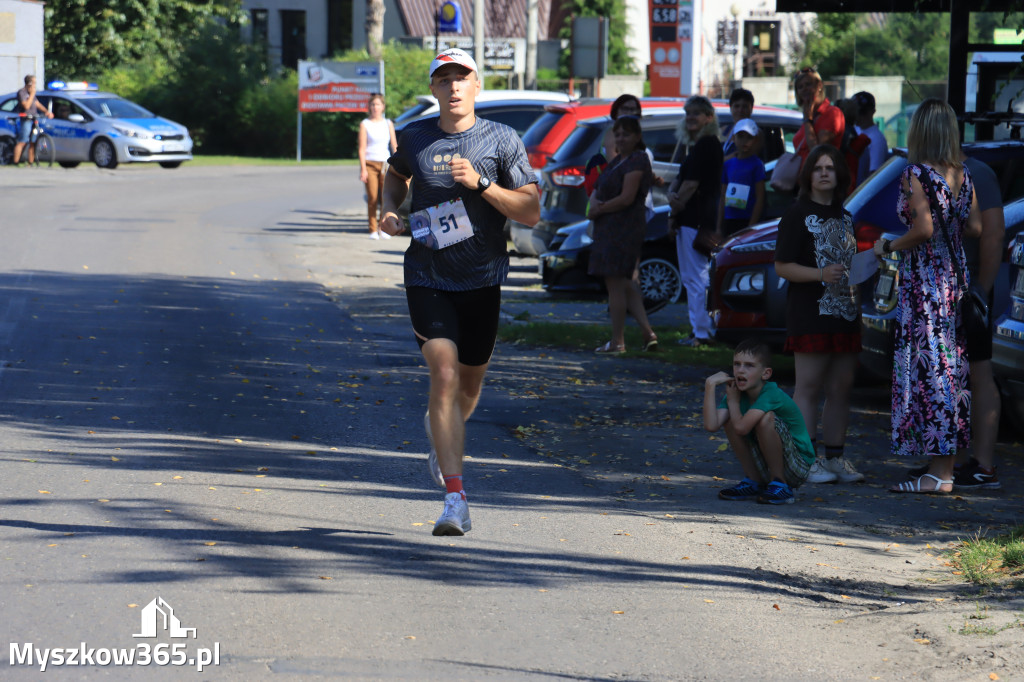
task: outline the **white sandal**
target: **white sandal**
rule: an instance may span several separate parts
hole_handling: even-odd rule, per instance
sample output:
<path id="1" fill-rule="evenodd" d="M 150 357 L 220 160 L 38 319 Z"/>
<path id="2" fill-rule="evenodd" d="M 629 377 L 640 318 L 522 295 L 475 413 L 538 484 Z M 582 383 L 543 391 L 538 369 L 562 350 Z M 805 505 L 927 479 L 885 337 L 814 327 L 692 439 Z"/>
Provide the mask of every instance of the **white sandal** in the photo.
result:
<path id="1" fill-rule="evenodd" d="M 902 482 L 889 489 L 889 492 L 898 493 L 933 494 L 944 495 L 952 493 L 952 488 L 948 491 L 940 490 L 941 486 L 945 484 L 949 484 L 953 486 L 954 480 L 943 480 L 932 474 L 926 473 L 919 477 L 908 481 Z M 932 478 L 935 482 L 935 487 L 932 489 L 921 489 L 921 482 L 924 477 Z"/>

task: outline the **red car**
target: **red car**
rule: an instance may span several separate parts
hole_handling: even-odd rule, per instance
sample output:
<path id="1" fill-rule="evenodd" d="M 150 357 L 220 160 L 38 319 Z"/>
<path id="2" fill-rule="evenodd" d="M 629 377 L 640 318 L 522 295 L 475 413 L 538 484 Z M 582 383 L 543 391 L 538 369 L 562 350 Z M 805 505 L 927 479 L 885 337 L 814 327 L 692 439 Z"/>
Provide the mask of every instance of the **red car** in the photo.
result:
<path id="1" fill-rule="evenodd" d="M 613 100 L 590 98 L 562 104 L 558 103 L 545 106 L 545 113 L 524 133 L 523 140 L 532 167 L 536 169 L 544 168 L 550 158 L 572 132 L 580 121 L 609 114 Z M 681 108 L 686 98 L 640 98 L 642 109 L 646 111 L 657 108 L 672 107 Z"/>

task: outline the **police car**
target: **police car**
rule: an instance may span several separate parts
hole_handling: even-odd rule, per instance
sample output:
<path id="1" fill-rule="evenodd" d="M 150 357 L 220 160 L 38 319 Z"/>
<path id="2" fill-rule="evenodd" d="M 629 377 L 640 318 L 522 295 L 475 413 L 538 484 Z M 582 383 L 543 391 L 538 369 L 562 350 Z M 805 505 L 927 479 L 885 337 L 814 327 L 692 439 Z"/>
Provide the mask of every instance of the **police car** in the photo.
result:
<path id="1" fill-rule="evenodd" d="M 188 131 L 184 126 L 155 115 L 138 105 L 111 93 L 99 91 L 94 84 L 50 82 L 47 89 L 36 92 L 38 101 L 55 115 L 52 119 L 40 119 L 40 126 L 54 140 L 55 160 L 63 167 L 72 168 L 84 161 L 90 161 L 102 168 L 114 169 L 119 163 L 156 162 L 165 168 L 176 168 L 184 161 L 191 160 L 193 143 Z M 0 96 L 0 164 L 9 163 L 18 124 L 16 92 Z"/>

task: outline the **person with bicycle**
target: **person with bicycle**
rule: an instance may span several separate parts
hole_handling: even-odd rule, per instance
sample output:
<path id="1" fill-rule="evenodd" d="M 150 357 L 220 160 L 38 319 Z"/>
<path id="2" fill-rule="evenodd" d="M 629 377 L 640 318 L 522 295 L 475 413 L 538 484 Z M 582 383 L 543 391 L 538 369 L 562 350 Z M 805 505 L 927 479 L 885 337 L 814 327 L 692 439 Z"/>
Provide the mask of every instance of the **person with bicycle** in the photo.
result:
<path id="1" fill-rule="evenodd" d="M 13 162 L 16 166 L 20 162 L 23 149 L 29 144 L 28 157 L 28 163 L 32 165 L 35 161 L 35 148 L 30 143 L 35 120 L 34 114 L 38 111 L 43 113 L 46 118 L 53 118 L 53 114 L 39 102 L 36 96 L 36 77 L 32 75 L 26 75 L 24 81 L 26 86 L 17 92 L 17 100 L 16 111 L 20 116 L 16 141 L 13 153 Z"/>

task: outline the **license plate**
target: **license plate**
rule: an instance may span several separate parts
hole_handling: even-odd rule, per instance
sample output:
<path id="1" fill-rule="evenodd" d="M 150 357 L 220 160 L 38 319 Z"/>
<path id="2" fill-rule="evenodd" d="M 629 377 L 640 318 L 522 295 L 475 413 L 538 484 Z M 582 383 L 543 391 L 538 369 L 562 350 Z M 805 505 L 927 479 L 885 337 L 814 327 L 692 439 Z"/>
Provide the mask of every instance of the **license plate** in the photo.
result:
<path id="1" fill-rule="evenodd" d="M 893 289 L 894 279 L 894 275 L 889 273 L 882 273 L 879 277 L 875 290 L 875 297 L 881 299 L 887 299 L 891 297 Z"/>
<path id="2" fill-rule="evenodd" d="M 180 144 L 174 143 L 163 144 L 163 153 L 184 152 L 184 146 Z"/>

